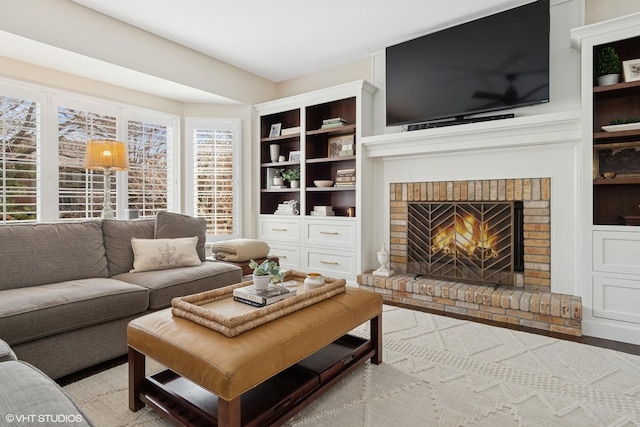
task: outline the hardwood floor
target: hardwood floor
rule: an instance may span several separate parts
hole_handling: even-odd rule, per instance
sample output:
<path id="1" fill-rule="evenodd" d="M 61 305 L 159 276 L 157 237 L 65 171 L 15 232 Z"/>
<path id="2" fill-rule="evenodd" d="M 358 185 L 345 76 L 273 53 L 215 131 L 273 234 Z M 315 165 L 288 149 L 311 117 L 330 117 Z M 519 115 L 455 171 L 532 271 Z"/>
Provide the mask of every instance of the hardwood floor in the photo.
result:
<path id="1" fill-rule="evenodd" d="M 550 332 L 532 328 L 519 326 L 466 316 L 453 313 L 443 313 L 439 311 L 416 307 L 398 303 L 392 303 L 387 301 L 385 304 L 416 310 L 438 315 L 444 315 L 462 320 L 466 320 L 522 331 L 585 344 L 609 349 L 636 355 L 640 355 L 640 345 L 631 344 L 599 338 L 584 336 L 580 337 Z M 127 362 L 127 355 L 122 356 L 57 379 L 56 382 L 61 386 L 66 385 L 119 365 Z"/>

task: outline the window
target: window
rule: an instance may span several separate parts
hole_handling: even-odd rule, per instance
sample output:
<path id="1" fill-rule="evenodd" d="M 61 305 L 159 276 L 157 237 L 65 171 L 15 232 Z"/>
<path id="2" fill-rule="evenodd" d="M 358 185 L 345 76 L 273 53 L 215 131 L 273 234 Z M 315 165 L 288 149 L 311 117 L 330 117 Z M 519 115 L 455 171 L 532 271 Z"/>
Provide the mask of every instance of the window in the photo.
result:
<path id="1" fill-rule="evenodd" d="M 0 96 L 0 223 L 5 223 L 9 221 L 37 221 L 38 210 L 37 187 L 38 134 L 39 112 L 38 102 L 6 96 Z"/>
<path id="2" fill-rule="evenodd" d="M 100 171 L 88 171 L 83 168 L 87 140 L 94 138 L 119 140 L 127 142 L 131 170 L 109 174 L 109 181 L 112 197 L 111 203 L 116 210 L 116 216 L 123 219 L 126 209 L 138 209 L 140 216 L 153 216 L 160 210 L 180 210 L 180 206 L 173 206 L 180 201 L 179 162 L 179 117 L 171 115 L 119 105 L 105 101 L 71 94 L 55 93 L 39 87 L 0 79 L 0 224 L 16 221 L 52 221 L 100 217 L 104 200 L 104 174 Z"/>
<path id="3" fill-rule="evenodd" d="M 231 238 L 238 235 L 239 225 L 238 185 L 240 152 L 239 147 L 239 120 L 187 120 L 187 130 L 191 136 L 191 157 L 187 157 L 187 164 L 195 164 L 192 181 L 192 214 L 207 219 L 207 234 L 210 240 L 219 240 Z"/>

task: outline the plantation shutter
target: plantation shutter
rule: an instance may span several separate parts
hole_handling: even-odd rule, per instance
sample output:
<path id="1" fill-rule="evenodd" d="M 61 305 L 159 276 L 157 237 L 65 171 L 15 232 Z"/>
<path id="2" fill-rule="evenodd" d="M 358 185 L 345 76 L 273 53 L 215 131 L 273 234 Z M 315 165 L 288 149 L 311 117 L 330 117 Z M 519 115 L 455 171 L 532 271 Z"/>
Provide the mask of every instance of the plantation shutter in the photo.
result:
<path id="1" fill-rule="evenodd" d="M 235 138 L 233 130 L 227 129 L 194 129 L 194 138 L 195 180 L 194 184 L 195 192 L 195 215 L 207 219 L 207 234 L 214 235 L 232 235 L 234 228 L 234 185 L 235 181 L 234 172 L 234 142 Z"/>
<path id="2" fill-rule="evenodd" d="M 0 219 L 0 223 L 6 223 L 10 221 L 37 221 L 39 213 L 39 207 L 37 189 L 38 148 L 37 144 L 39 116 L 40 113 L 38 103 L 32 101 L 5 96 L 0 96 Z"/>
<path id="3" fill-rule="evenodd" d="M 133 209 L 138 209 L 140 217 L 156 215 L 159 210 L 167 210 L 170 204 L 170 193 L 169 189 L 171 165 L 171 145 L 167 142 L 172 140 L 172 129 L 166 126 L 145 122 L 129 120 L 128 125 L 128 153 L 129 159 L 128 186 L 128 208 Z"/>
<path id="4" fill-rule="evenodd" d="M 83 165 L 87 139 L 116 139 L 116 117 L 62 107 L 58 107 L 58 115 L 59 145 L 58 149 L 59 161 L 59 215 L 60 219 L 77 218 L 100 218 L 104 195 L 103 171 L 84 170 Z M 112 172 L 110 181 L 113 195 L 115 188 L 115 176 Z M 114 209 L 118 208 L 114 204 Z"/>

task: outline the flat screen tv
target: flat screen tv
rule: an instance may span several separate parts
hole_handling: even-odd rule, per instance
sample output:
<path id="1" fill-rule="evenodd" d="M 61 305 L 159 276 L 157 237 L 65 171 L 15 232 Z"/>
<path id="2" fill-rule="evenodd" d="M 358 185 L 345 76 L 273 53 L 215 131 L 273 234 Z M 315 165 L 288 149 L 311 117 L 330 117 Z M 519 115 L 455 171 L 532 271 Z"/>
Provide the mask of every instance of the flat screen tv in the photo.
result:
<path id="1" fill-rule="evenodd" d="M 386 126 L 392 126 L 437 121 L 445 123 L 450 120 L 460 120 L 477 114 L 535 104 L 549 102 L 549 37 L 550 21 L 548 1 L 538 0 L 531 3 L 436 32 L 386 48 Z"/>

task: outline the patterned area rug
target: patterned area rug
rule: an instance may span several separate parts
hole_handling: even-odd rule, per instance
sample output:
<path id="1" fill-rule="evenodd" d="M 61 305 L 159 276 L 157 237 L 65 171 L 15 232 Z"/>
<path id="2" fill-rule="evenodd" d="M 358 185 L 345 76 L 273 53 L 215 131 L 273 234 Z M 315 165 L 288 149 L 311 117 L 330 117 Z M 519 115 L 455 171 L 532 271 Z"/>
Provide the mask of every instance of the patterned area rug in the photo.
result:
<path id="1" fill-rule="evenodd" d="M 385 306 L 383 317 L 383 364 L 378 366 L 366 363 L 290 420 L 286 426 L 351 426 L 384 427 L 397 425 L 412 426 L 640 426 L 640 357 L 623 353 L 562 340 L 389 306 Z M 127 404 L 127 368 L 125 364 L 63 387 L 82 408 L 96 426 L 166 426 L 170 425 L 147 408 L 135 413 L 129 412 Z M 367 327 L 363 326 L 353 331 L 354 335 L 368 337 Z M 148 363 L 149 373 L 159 369 L 158 365 Z"/>

